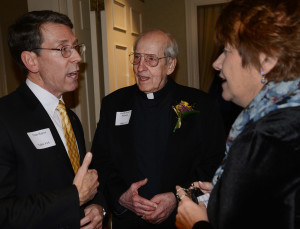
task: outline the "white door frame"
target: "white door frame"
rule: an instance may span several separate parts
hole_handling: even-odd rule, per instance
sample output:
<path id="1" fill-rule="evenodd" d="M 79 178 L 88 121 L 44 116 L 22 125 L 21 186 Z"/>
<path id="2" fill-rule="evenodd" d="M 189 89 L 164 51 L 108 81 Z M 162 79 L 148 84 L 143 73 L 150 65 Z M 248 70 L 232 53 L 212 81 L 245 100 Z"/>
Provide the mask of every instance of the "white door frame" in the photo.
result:
<path id="1" fill-rule="evenodd" d="M 197 16 L 197 7 L 203 5 L 207 5 L 218 4 L 228 2 L 231 0 L 185 0 L 186 20 L 186 30 L 187 52 L 187 60 L 188 82 L 188 86 L 196 88 L 200 89 L 199 88 L 199 66 L 198 45 L 198 39 Z"/>

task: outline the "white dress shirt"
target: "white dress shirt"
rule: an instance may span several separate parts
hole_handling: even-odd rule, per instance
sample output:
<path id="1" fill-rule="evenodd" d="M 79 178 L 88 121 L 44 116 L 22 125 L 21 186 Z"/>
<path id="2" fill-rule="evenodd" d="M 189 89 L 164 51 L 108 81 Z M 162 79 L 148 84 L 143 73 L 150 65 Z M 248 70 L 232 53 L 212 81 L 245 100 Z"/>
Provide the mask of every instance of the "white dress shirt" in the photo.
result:
<path id="1" fill-rule="evenodd" d="M 60 99 L 63 103 L 63 101 L 62 97 L 59 99 L 51 93 L 34 83 L 28 79 L 26 79 L 26 83 L 27 85 L 37 98 L 47 112 L 52 121 L 55 126 L 64 145 L 67 152 L 68 152 L 66 141 L 64 134 L 64 131 L 61 122 L 60 114 L 58 110 L 56 108 L 59 102 Z"/>

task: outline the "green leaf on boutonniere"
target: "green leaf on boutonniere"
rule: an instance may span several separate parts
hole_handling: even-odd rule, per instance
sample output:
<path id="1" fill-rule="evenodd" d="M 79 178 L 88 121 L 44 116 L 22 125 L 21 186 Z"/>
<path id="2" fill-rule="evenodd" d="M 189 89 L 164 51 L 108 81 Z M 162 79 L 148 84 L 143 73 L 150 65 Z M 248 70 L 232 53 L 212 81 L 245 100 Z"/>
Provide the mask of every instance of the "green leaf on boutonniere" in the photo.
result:
<path id="1" fill-rule="evenodd" d="M 182 119 L 192 114 L 195 114 L 200 112 L 198 111 L 193 109 L 193 107 L 189 105 L 190 104 L 184 101 L 181 101 L 181 102 L 174 107 L 175 106 L 172 106 L 173 110 L 174 110 L 177 116 L 177 122 L 173 130 L 173 132 L 174 132 L 181 127 L 181 125 Z"/>

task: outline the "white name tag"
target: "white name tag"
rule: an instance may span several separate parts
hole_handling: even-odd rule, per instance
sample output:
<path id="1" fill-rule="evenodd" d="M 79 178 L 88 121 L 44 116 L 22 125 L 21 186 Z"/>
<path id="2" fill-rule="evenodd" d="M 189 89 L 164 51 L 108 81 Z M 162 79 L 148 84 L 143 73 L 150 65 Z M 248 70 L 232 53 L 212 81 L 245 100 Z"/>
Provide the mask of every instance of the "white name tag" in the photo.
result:
<path id="1" fill-rule="evenodd" d="M 42 149 L 51 147 L 56 145 L 53 137 L 49 128 L 45 128 L 47 129 L 37 130 L 39 131 L 29 132 L 27 133 L 32 142 L 37 149 Z"/>
<path id="2" fill-rule="evenodd" d="M 128 110 L 130 111 L 117 112 L 116 115 L 115 125 L 118 126 L 123 125 L 127 125 L 129 122 L 131 115 L 132 110 Z"/>

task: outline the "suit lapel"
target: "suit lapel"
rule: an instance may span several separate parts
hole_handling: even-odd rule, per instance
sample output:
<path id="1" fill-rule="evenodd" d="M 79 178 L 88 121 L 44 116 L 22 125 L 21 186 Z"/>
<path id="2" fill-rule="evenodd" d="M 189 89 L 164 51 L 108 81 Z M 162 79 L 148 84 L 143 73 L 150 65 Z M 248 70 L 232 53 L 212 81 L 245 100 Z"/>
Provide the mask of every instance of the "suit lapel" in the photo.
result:
<path id="1" fill-rule="evenodd" d="M 128 175 L 127 177 L 131 177 L 133 179 L 137 177 L 137 167 L 136 154 L 134 144 L 134 126 L 133 122 L 135 114 L 134 109 L 135 99 L 137 91 L 138 90 L 136 85 L 134 85 L 130 88 L 128 96 L 124 96 L 122 101 L 118 101 L 119 103 L 118 109 L 120 109 L 119 112 L 132 110 L 131 115 L 131 116 L 128 124 L 115 128 L 122 128 L 122 130 L 121 131 L 117 131 L 118 135 L 116 138 L 118 138 L 121 146 L 123 150 L 121 151 L 126 153 L 119 156 L 123 159 L 122 160 L 125 167 L 126 166 L 127 167 Z"/>
<path id="2" fill-rule="evenodd" d="M 175 126 L 177 122 L 177 116 L 175 112 L 172 107 L 172 106 L 176 106 L 179 102 L 180 104 L 182 93 L 181 95 L 179 85 L 174 82 L 174 86 L 172 99 L 172 103 L 170 109 L 172 109 L 171 116 L 171 121 L 169 131 L 169 136 L 166 151 L 164 155 L 163 168 L 162 174 L 161 185 L 163 191 L 166 185 L 166 181 L 171 178 L 173 173 L 174 175 L 174 169 L 179 169 L 177 168 L 172 168 L 173 165 L 178 165 L 177 161 L 180 157 L 180 155 L 178 155 L 178 151 L 176 146 L 179 142 L 181 145 L 183 140 L 178 138 L 178 133 L 181 137 L 185 133 L 180 133 L 177 129 L 174 133 L 173 131 Z"/>
<path id="3" fill-rule="evenodd" d="M 55 155 L 58 161 L 63 161 L 65 165 L 69 170 L 73 171 L 73 169 L 68 156 L 67 152 L 61 139 L 58 133 L 56 128 L 53 123 L 47 112 L 39 101 L 33 93 L 26 84 L 25 82 L 20 85 L 17 91 L 19 93 L 26 104 L 26 106 L 31 114 L 33 122 L 35 123 L 32 125 L 33 130 L 31 131 L 34 131 L 45 128 L 49 128 L 50 130 L 56 145 L 53 147 L 49 148 L 49 150 L 53 150 L 53 155 Z"/>

